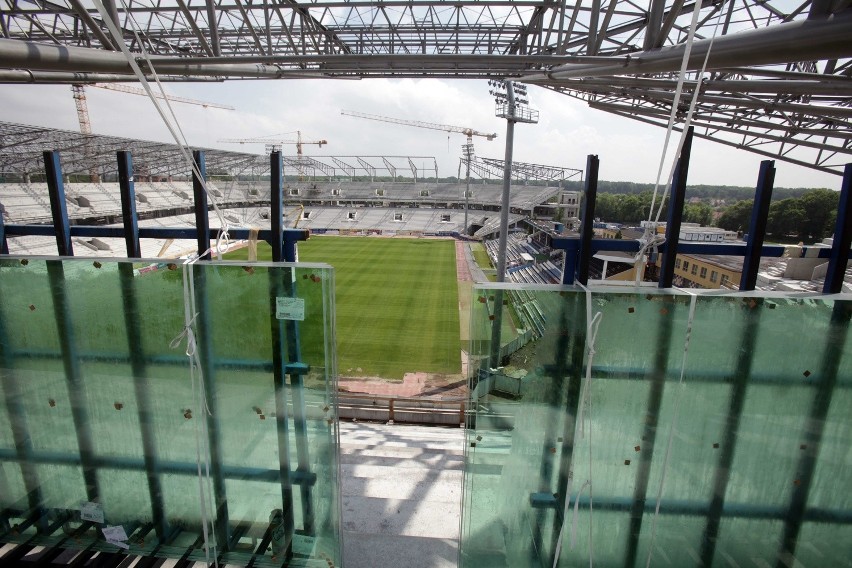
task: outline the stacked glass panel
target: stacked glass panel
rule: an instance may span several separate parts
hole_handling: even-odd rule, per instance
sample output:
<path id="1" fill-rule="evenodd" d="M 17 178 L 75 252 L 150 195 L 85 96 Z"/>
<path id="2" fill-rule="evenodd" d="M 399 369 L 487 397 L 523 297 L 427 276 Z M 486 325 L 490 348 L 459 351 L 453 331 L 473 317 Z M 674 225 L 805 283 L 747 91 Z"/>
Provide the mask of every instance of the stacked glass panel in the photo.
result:
<path id="1" fill-rule="evenodd" d="M 326 265 L 214 262 L 192 263 L 4 257 L 0 263 L 0 496 L 2 541 L 44 547 L 49 555 L 66 548 L 213 561 L 260 566 L 340 565 L 338 439 L 335 415 L 336 374 L 334 348 L 333 270 Z"/>
<path id="2" fill-rule="evenodd" d="M 600 566 L 852 566 L 852 413 L 852 339 L 848 332 L 852 303 L 850 296 L 793 295 L 600 287 L 581 289 L 490 284 L 474 288 L 471 349 L 472 377 L 471 413 L 467 430 L 460 565 L 464 567 L 580 566 L 591 563 Z"/>

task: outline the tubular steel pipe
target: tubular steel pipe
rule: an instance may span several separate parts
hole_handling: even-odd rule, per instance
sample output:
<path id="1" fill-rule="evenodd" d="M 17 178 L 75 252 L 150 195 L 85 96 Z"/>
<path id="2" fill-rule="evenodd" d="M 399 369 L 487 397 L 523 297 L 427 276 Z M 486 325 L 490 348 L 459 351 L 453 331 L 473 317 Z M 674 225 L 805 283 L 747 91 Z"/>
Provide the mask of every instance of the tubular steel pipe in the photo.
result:
<path id="1" fill-rule="evenodd" d="M 796 21 L 755 30 L 717 37 L 713 40 L 707 39 L 693 42 L 687 66 L 689 70 L 701 69 L 709 50 L 708 69 L 732 66 L 751 66 L 848 57 L 852 54 L 852 14 L 841 14 L 828 19 Z M 570 78 L 674 72 L 680 68 L 686 47 L 684 43 L 667 48 L 642 52 L 631 57 L 629 62 L 609 65 L 564 65 L 542 74 L 524 76 L 521 80 L 531 82 Z"/>

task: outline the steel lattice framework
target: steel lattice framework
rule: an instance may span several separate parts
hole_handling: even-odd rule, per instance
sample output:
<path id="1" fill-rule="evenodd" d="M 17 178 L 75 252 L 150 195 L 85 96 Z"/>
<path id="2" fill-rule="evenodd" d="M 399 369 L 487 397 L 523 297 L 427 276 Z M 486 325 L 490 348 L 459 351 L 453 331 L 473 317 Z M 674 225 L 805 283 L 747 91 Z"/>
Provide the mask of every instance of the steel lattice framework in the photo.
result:
<path id="1" fill-rule="evenodd" d="M 0 81 L 67 83 L 133 80 L 129 66 L 106 22 L 112 20 L 133 53 L 149 52 L 151 61 L 136 59 L 147 73 L 151 65 L 168 81 L 217 81 L 225 79 L 395 77 L 510 78 L 552 89 L 587 102 L 591 107 L 655 125 L 667 125 L 695 4 L 689 0 L 450 0 L 312 0 L 0 0 Z M 692 93 L 699 89 L 694 125 L 698 136 L 838 175 L 852 153 L 852 4 L 849 0 L 701 0 L 683 98 L 676 111 L 681 125 Z M 707 56 L 707 74 L 698 75 Z"/>

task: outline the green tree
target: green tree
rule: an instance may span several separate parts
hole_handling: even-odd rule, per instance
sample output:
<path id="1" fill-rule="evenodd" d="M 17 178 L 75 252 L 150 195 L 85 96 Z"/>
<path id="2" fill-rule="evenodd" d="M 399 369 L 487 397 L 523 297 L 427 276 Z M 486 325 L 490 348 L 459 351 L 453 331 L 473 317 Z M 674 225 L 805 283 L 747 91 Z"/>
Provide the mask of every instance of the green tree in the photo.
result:
<path id="1" fill-rule="evenodd" d="M 806 220 L 807 214 L 799 199 L 795 198 L 788 198 L 772 203 L 770 206 L 769 215 L 767 223 L 767 232 L 777 237 L 793 234 L 800 236 Z"/>
<path id="2" fill-rule="evenodd" d="M 718 220 L 717 225 L 725 230 L 738 231 L 747 231 L 753 205 L 753 200 L 742 200 L 726 208 Z"/>
<path id="3" fill-rule="evenodd" d="M 804 223 L 800 231 L 800 238 L 818 241 L 832 233 L 839 201 L 839 193 L 826 189 L 813 189 L 805 193 L 799 200 L 806 216 Z"/>
<path id="4" fill-rule="evenodd" d="M 712 223 L 713 211 L 709 205 L 702 203 L 695 204 L 689 204 L 685 205 L 683 215 L 683 222 L 696 223 L 706 227 Z"/>

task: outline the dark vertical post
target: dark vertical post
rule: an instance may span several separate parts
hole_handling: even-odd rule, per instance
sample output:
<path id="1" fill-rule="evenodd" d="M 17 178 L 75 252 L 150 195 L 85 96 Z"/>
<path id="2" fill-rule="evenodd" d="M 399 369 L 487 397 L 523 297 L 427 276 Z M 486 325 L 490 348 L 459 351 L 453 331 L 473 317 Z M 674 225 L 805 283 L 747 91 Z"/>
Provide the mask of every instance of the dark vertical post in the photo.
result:
<path id="1" fill-rule="evenodd" d="M 823 290 L 824 293 L 837 293 L 841 292 L 850 249 L 852 245 L 852 163 L 848 163 L 845 168 L 841 190 L 831 253 Z"/>
<path id="2" fill-rule="evenodd" d="M 207 195 L 204 189 L 203 179 L 206 179 L 206 164 L 204 152 L 196 149 L 193 153 L 193 158 L 198 174 L 194 169 L 192 174 L 194 199 L 195 217 L 196 227 L 197 231 L 198 255 L 203 258 L 210 258 L 210 254 L 206 254 L 210 247 L 210 242 L 208 208 Z"/>
<path id="3" fill-rule="evenodd" d="M 150 386 L 144 357 L 142 335 L 139 319 L 140 314 L 132 262 L 120 262 L 118 266 L 122 293 L 123 308 L 129 355 L 137 405 L 143 449 L 143 456 L 151 503 L 154 529 L 161 544 L 168 538 L 169 530 L 164 508 L 162 487 L 150 395 Z M 132 172 L 132 158 L 130 152 L 118 151 L 117 156 L 125 238 L 128 258 L 137 258 L 141 256 Z"/>
<path id="4" fill-rule="evenodd" d="M 272 344 L 273 375 L 276 411 L 275 415 L 277 432 L 279 468 L 282 502 L 282 512 L 284 536 L 284 555 L 286 560 L 292 557 L 292 542 L 295 530 L 291 473 L 289 459 L 290 455 L 289 422 L 286 386 L 287 369 L 284 353 L 288 334 L 284 321 L 276 317 L 276 299 L 284 294 L 284 279 L 292 280 L 291 272 L 277 267 L 269 269 L 270 304 Z M 270 154 L 271 211 L 270 218 L 272 235 L 270 244 L 272 248 L 272 261 L 277 262 L 283 261 L 283 198 L 282 159 L 279 150 Z"/>
<path id="5" fill-rule="evenodd" d="M 0 254 L 8 254 L 8 244 L 6 239 L 5 230 L 5 226 L 3 216 L 3 211 L 0 211 Z"/>
<path id="6" fill-rule="evenodd" d="M 771 196 L 774 183 L 775 169 L 773 160 L 764 160 L 761 165 L 752 213 L 749 225 L 749 231 L 740 284 L 740 291 L 751 291 L 755 289 L 768 218 Z"/>
<path id="7" fill-rule="evenodd" d="M 663 296 L 666 313 L 661 314 L 656 327 L 658 331 L 653 366 L 647 379 L 651 383 L 646 408 L 641 448 L 639 456 L 633 500 L 631 505 L 627 552 L 624 566 L 635 566 L 641 534 L 651 468 L 655 447 L 659 416 L 664 391 L 673 329 L 674 314 L 678 304 L 669 301 Z"/>
<path id="8" fill-rule="evenodd" d="M 580 232 L 580 240 L 577 265 L 576 278 L 584 286 L 588 281 L 589 267 L 591 254 L 591 242 L 593 234 L 594 214 L 595 208 L 599 166 L 599 158 L 595 155 L 588 155 L 586 169 L 587 174 L 585 191 L 583 197 L 582 218 Z"/>
<path id="9" fill-rule="evenodd" d="M 760 318 L 763 308 L 763 299 L 756 299 L 754 304 L 742 303 L 744 321 L 741 336 L 741 347 L 738 352 L 736 365 L 731 381 L 731 389 L 723 436 L 720 446 L 718 462 L 714 472 L 713 491 L 707 516 L 707 521 L 701 545 L 700 555 L 703 566 L 712 566 L 720 527 L 720 522 L 723 515 L 725 500 L 738 439 L 739 427 L 756 349 Z"/>
<path id="10" fill-rule="evenodd" d="M 216 514 L 215 527 L 216 541 L 220 551 L 227 551 L 230 541 L 229 515 L 226 489 L 222 467 L 222 444 L 220 430 L 216 381 L 216 367 L 214 363 L 211 317 L 206 281 L 207 272 L 202 264 L 196 268 L 192 264 L 184 265 L 184 270 L 189 270 L 194 282 L 198 332 L 196 339 L 201 368 L 205 383 L 205 398 L 209 414 L 198 409 L 199 415 L 203 416 L 207 423 L 210 458 L 210 472 L 212 479 Z"/>
<path id="11" fill-rule="evenodd" d="M 659 288 L 671 288 L 673 281 L 675 264 L 684 204 L 693 133 L 693 129 L 691 126 L 687 132 L 681 152 L 676 165 L 671 188 L 671 197 L 666 229 L 665 253 L 662 260 L 658 283 Z"/>
<path id="12" fill-rule="evenodd" d="M 66 283 L 62 261 L 46 261 L 50 283 L 56 326 L 61 349 L 64 372 L 66 377 L 73 422 L 75 427 L 87 497 L 89 501 L 97 501 L 100 494 L 98 484 L 96 467 L 93 465 L 95 457 L 86 395 L 82 369 L 71 318 L 71 310 L 66 292 Z"/>
<path id="13" fill-rule="evenodd" d="M 138 222 L 135 200 L 135 191 L 133 177 L 132 155 L 127 151 L 117 151 L 118 173 L 120 190 L 124 233 L 128 258 L 141 258 L 141 251 L 139 239 Z"/>
<path id="14" fill-rule="evenodd" d="M 55 230 L 58 252 L 59 256 L 73 256 L 73 249 L 71 241 L 70 228 L 65 199 L 65 195 L 60 162 L 58 151 L 45 151 L 43 154 L 53 223 Z"/>
<path id="15" fill-rule="evenodd" d="M 564 404 L 560 457 L 555 495 L 556 507 L 552 533 L 552 540 L 547 559 L 547 566 L 553 566 L 555 559 L 555 546 L 566 519 L 562 518 L 561 504 L 564 503 L 570 479 L 575 475 L 573 464 L 573 456 L 575 444 L 583 374 L 587 328 L 588 324 L 585 314 L 585 295 L 581 293 L 568 295 L 563 306 L 558 330 L 559 338 L 557 343 L 555 364 L 551 374 L 555 386 L 553 398 L 553 405 Z M 548 459 L 552 454 L 548 451 L 550 447 L 543 447 L 543 459 Z M 550 472 L 541 467 L 540 474 L 549 476 Z M 552 444 L 556 445 L 551 438 L 543 442 Z"/>
<path id="16" fill-rule="evenodd" d="M 825 338 L 825 346 L 819 371 L 813 379 L 816 383 L 816 392 L 811 404 L 809 415 L 802 429 L 801 448 L 801 456 L 795 471 L 797 475 L 796 483 L 792 484 L 792 493 L 788 510 L 785 516 L 785 524 L 775 568 L 787 567 L 794 556 L 808 503 L 809 494 L 820 453 L 821 443 L 825 429 L 825 423 L 838 377 L 841 361 L 844 355 L 844 349 L 852 315 L 852 301 L 835 300 L 828 329 Z"/>
<path id="17" fill-rule="evenodd" d="M 216 373 L 213 357 L 211 315 L 206 284 L 207 271 L 202 268 L 195 270 L 188 264 L 184 269 L 189 270 L 195 286 L 198 329 L 197 346 L 201 367 L 205 382 L 205 398 L 210 414 L 202 413 L 207 422 L 211 467 L 216 515 L 215 527 L 216 541 L 221 551 L 227 551 L 230 544 L 230 532 L 227 496 L 222 467 L 222 445 L 218 419 L 218 402 L 216 396 Z M 198 254 L 201 261 L 210 260 L 210 255 L 206 253 L 210 247 L 207 195 L 202 181 L 206 178 L 206 165 L 204 152 L 196 149 L 193 153 L 193 160 L 198 172 L 192 170 Z"/>
<path id="18" fill-rule="evenodd" d="M 272 242 L 270 242 L 272 249 L 272 261 L 277 262 L 284 260 L 282 248 L 283 236 L 283 167 L 281 151 L 275 151 L 270 154 L 271 169 L 270 176 L 271 190 L 270 217 L 272 234 Z"/>

